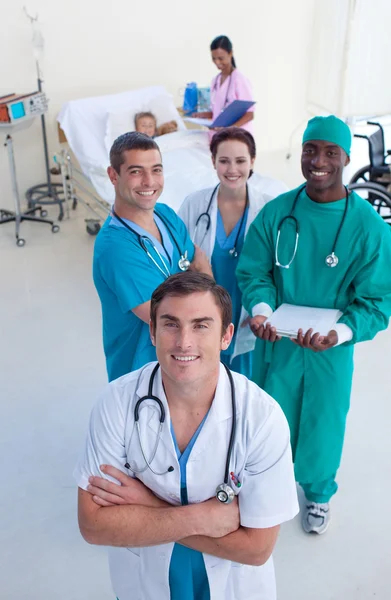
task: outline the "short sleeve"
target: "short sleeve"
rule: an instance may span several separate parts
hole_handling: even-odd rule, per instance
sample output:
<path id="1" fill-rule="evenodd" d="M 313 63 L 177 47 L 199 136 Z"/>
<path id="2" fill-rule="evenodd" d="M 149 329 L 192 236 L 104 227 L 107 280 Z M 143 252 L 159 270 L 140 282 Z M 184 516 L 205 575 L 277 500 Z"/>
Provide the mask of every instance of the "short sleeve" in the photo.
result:
<path id="1" fill-rule="evenodd" d="M 89 424 L 89 428 L 86 439 L 84 449 L 75 468 L 73 475 L 79 487 L 83 489 L 87 489 L 89 477 L 93 475 L 108 478 L 100 470 L 100 465 L 107 464 L 115 467 L 126 473 L 124 466 L 126 458 L 124 438 L 125 420 L 124 409 L 114 391 L 114 387 L 109 384 L 96 404 L 92 411 Z"/>
<path id="2" fill-rule="evenodd" d="M 299 510 L 290 443 L 289 425 L 279 405 L 276 402 L 269 416 L 262 426 L 253 437 L 249 454 L 242 478 L 242 489 L 239 495 L 240 521 L 242 526 L 250 528 L 269 528 L 280 524 L 293 518 Z"/>
<path id="3" fill-rule="evenodd" d="M 252 86 L 249 80 L 242 74 L 238 72 L 235 85 L 235 91 L 236 99 L 250 101 L 254 101 L 254 96 Z M 249 108 L 247 112 L 254 112 L 255 107 L 254 105 Z"/>
<path id="4" fill-rule="evenodd" d="M 110 244 L 107 245 L 107 255 L 103 250 L 97 263 L 100 275 L 110 291 L 114 293 L 124 314 L 138 306 L 150 300 L 153 291 L 164 281 L 165 277 L 159 271 L 143 250 L 132 238 L 128 237 L 126 232 L 118 231 L 111 233 Z"/>

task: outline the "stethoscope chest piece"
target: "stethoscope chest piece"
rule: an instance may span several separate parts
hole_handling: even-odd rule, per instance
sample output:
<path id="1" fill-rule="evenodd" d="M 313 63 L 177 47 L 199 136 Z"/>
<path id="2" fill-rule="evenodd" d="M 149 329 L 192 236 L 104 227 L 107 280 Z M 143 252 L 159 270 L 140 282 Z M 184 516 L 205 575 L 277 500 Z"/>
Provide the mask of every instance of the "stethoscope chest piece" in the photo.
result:
<path id="1" fill-rule="evenodd" d="M 339 261 L 338 257 L 336 256 L 334 252 L 331 253 L 331 254 L 326 257 L 325 262 L 328 267 L 332 268 L 337 266 Z"/>
<path id="2" fill-rule="evenodd" d="M 235 494 L 232 488 L 229 484 L 225 483 L 221 483 L 216 489 L 216 498 L 222 503 L 228 504 L 232 502 L 235 498 Z"/>
<path id="3" fill-rule="evenodd" d="M 188 256 L 187 249 L 184 254 L 185 255 L 182 255 L 178 262 L 179 269 L 182 271 L 187 271 L 189 268 L 191 263 L 190 262 L 188 258 Z"/>
<path id="4" fill-rule="evenodd" d="M 304 189 L 305 185 L 300 187 L 295 197 L 290 214 L 286 217 L 282 218 L 278 226 L 276 243 L 275 248 L 275 265 L 281 268 L 288 269 L 295 258 L 298 245 L 299 233 L 299 226 L 297 220 L 293 214 L 300 194 Z M 286 265 L 280 264 L 278 257 L 278 251 L 281 229 L 282 224 L 288 219 L 294 220 L 296 228 L 296 239 L 293 254 L 291 260 Z M 339 262 L 339 259 L 334 250 L 336 248 L 343 225 L 346 219 L 349 203 L 349 193 L 348 188 L 345 188 L 346 195 L 345 208 L 339 227 L 336 234 L 332 251 L 325 259 L 325 263 L 328 267 L 333 268 L 337 266 Z"/>

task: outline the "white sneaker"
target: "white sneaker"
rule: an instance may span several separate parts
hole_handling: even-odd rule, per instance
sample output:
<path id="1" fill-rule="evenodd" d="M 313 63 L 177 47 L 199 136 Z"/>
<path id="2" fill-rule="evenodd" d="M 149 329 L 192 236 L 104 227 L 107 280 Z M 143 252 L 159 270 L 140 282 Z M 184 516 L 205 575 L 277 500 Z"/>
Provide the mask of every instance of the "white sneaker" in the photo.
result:
<path id="1" fill-rule="evenodd" d="M 327 529 L 330 523 L 330 512 L 329 503 L 319 503 L 311 502 L 306 500 L 306 502 L 302 516 L 302 527 L 306 533 L 310 533 L 323 534 Z"/>

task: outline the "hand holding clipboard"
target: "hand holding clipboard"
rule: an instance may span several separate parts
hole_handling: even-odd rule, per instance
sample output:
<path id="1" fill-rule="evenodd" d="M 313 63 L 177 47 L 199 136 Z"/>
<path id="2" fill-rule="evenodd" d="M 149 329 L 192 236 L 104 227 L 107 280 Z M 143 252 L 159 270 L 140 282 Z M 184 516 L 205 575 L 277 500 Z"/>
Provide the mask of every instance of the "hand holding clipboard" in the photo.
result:
<path id="1" fill-rule="evenodd" d="M 213 129 L 218 127 L 222 128 L 231 126 L 239 120 L 255 103 L 254 101 L 235 100 L 227 106 L 227 108 L 218 115 L 215 120 L 210 119 L 186 117 L 185 116 L 184 121 L 203 126 Z"/>

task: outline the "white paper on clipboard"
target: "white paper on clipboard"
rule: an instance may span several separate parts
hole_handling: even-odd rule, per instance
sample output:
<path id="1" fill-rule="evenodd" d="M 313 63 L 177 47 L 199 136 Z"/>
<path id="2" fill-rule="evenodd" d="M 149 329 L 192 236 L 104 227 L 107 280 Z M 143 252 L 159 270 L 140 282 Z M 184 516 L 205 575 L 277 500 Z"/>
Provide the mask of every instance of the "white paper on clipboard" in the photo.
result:
<path id="1" fill-rule="evenodd" d="M 292 304 L 282 304 L 265 322 L 276 328 L 277 334 L 284 337 L 296 338 L 299 329 L 302 329 L 303 333 L 307 332 L 311 328 L 314 334 L 318 333 L 325 336 L 333 329 L 343 313 L 336 309 L 330 309 L 291 305 Z"/>

